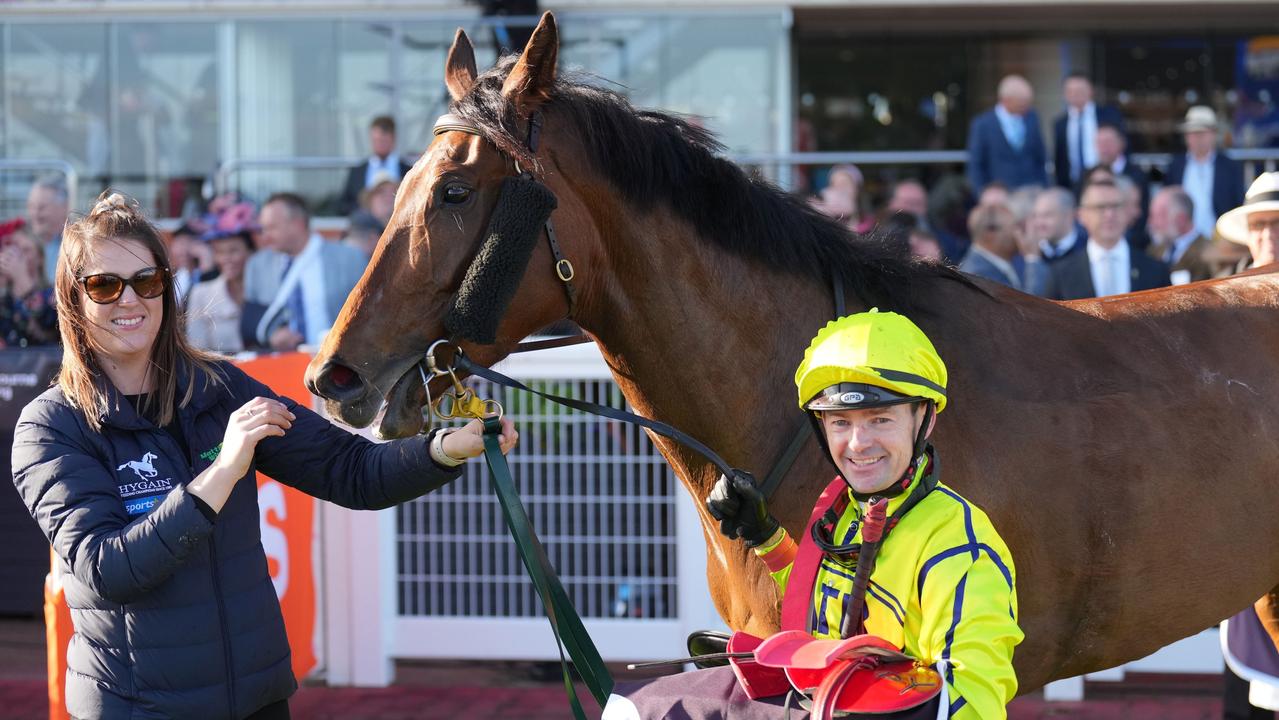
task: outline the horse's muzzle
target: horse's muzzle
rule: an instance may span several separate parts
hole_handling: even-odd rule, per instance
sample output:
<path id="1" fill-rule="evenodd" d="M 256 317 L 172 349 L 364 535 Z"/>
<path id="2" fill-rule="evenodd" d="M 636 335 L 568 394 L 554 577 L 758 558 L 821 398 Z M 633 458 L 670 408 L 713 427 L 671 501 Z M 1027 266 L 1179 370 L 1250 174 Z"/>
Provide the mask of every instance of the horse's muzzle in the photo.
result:
<path id="1" fill-rule="evenodd" d="M 314 365 L 308 367 L 305 377 L 306 387 L 314 394 L 325 399 L 329 412 L 343 422 L 356 427 L 364 427 L 371 423 L 381 403 L 381 399 L 372 388 L 358 372 L 332 357 L 317 369 Z"/>

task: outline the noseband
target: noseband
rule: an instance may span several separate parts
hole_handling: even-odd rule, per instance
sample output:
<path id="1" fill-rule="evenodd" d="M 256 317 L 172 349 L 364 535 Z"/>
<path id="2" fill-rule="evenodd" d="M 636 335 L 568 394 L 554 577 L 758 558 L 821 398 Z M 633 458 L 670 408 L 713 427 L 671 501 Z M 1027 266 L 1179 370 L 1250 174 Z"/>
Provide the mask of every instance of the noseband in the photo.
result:
<path id="1" fill-rule="evenodd" d="M 573 265 L 563 254 L 559 245 L 553 223 L 548 214 L 543 227 L 554 262 L 554 270 L 557 277 L 563 284 L 568 304 L 568 318 L 574 318 L 576 307 L 576 290 L 572 282 L 575 272 Z M 440 116 L 434 124 L 433 137 L 449 132 L 460 132 L 478 137 L 485 137 L 477 126 L 460 116 L 450 113 Z M 534 111 L 530 117 L 525 145 L 531 155 L 535 154 L 539 143 L 542 123 L 541 111 Z M 529 170 L 521 168 L 517 159 L 513 164 L 517 176 L 525 181 L 542 185 Z M 554 196 L 547 187 L 547 192 Z"/>

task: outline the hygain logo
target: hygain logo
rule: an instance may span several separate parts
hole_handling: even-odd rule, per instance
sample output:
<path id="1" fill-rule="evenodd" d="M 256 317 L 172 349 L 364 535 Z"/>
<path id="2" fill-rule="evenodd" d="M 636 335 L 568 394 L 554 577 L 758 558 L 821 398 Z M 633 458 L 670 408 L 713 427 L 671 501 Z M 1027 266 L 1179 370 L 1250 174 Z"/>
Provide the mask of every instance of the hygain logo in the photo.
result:
<path id="1" fill-rule="evenodd" d="M 118 484 L 120 495 L 123 500 L 127 514 L 131 516 L 144 514 L 154 508 L 173 487 L 170 478 L 158 479 L 158 471 L 153 462 L 159 458 L 155 453 L 146 452 L 140 460 L 132 460 L 120 465 L 116 471 L 132 470 L 137 480 Z"/>
<path id="2" fill-rule="evenodd" d="M 119 466 L 116 470 L 121 471 L 126 469 L 130 469 L 137 475 L 140 480 L 145 480 L 156 477 L 158 472 L 151 462 L 159 457 L 153 452 L 146 452 L 142 459 L 129 461 Z"/>

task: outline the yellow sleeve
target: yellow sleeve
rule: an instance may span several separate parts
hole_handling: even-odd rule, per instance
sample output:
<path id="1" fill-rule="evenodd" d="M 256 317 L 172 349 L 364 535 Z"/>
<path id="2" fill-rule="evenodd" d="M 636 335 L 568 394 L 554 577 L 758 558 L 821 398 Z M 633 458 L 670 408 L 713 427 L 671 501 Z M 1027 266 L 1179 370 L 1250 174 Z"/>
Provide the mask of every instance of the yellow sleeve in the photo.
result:
<path id="1" fill-rule="evenodd" d="M 949 548 L 930 557 L 920 569 L 922 622 L 919 642 L 922 659 L 940 668 L 949 687 L 950 717 L 960 720 L 998 720 L 1006 717 L 1006 706 L 1016 694 L 1017 683 L 1012 664 L 1013 649 L 1024 636 L 1016 621 L 1015 575 L 1010 556 L 1001 555 L 1002 542 L 987 543 L 978 541 L 976 545 Z"/>
<path id="2" fill-rule="evenodd" d="M 779 528 L 772 538 L 754 549 L 757 556 L 764 561 L 768 568 L 772 577 L 783 595 L 786 590 L 790 574 L 797 552 L 797 546 L 795 542 L 783 528 Z"/>

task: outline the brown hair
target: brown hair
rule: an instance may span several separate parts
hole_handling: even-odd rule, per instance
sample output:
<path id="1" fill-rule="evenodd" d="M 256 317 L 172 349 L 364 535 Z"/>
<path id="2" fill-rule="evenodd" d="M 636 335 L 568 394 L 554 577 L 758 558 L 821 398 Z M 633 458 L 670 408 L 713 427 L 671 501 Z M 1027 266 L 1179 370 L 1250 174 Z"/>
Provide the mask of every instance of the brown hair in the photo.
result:
<path id="1" fill-rule="evenodd" d="M 135 241 L 151 253 L 156 267 L 165 269 L 162 319 L 152 350 L 148 371 L 157 373 L 155 390 L 148 395 L 139 411 L 160 425 L 171 423 L 176 405 L 178 368 L 184 362 L 191 378 L 180 404 L 185 407 L 193 398 L 197 377 L 221 386 L 223 379 L 214 364 L 216 358 L 191 347 L 186 339 L 172 279 L 168 271 L 168 258 L 164 242 L 158 230 L 145 218 L 136 201 L 125 195 L 108 190 L 102 193 L 88 214 L 68 223 L 63 233 L 57 264 L 55 294 L 59 328 L 63 345 L 63 358 L 57 382 L 69 402 L 83 412 L 91 429 L 100 430 L 100 416 L 109 411 L 108 394 L 95 378 L 103 373 L 96 354 L 104 350 L 93 340 L 83 308 L 82 288 L 79 279 L 92 247 L 105 242 Z"/>
<path id="2" fill-rule="evenodd" d="M 394 118 L 388 115 L 381 115 L 373 118 L 369 125 L 370 129 L 378 129 L 388 134 L 392 135 L 396 135 L 396 124 Z"/>

